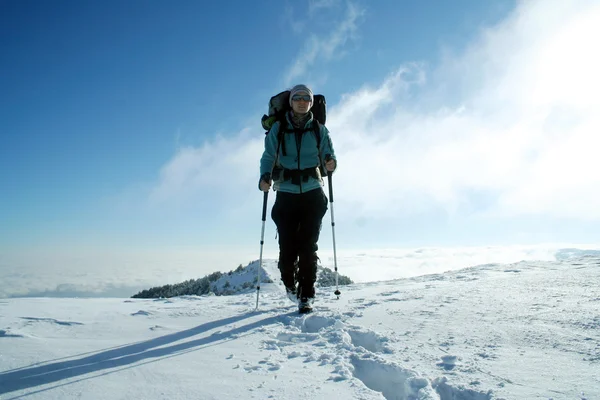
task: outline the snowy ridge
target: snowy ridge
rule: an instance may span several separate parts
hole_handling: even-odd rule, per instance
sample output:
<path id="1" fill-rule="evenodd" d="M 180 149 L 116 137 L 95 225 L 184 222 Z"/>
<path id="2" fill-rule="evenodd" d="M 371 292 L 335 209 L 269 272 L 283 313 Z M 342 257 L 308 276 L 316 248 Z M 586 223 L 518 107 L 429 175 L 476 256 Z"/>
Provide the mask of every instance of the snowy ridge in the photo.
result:
<path id="1" fill-rule="evenodd" d="M 259 260 L 250 263 L 245 267 L 236 269 L 230 273 L 225 273 L 217 280 L 211 283 L 211 289 L 213 293 L 220 295 L 230 295 L 246 293 L 256 289 L 256 285 L 258 274 Z M 272 260 L 263 260 L 262 267 L 260 271 L 261 283 L 261 290 L 267 291 L 274 290 L 273 286 L 279 281 L 278 277 L 279 273 L 277 266 L 277 262 Z"/>
<path id="2" fill-rule="evenodd" d="M 211 290 L 214 294 L 221 295 L 232 295 L 248 293 L 256 290 L 257 274 L 260 262 L 257 260 L 250 263 L 245 267 L 239 267 L 234 271 L 224 274 L 215 281 L 210 283 Z M 262 267 L 260 271 L 261 283 L 261 291 L 267 292 L 272 291 L 285 291 L 280 278 L 280 273 L 277 260 L 268 259 L 262 261 Z M 323 274 L 323 270 L 320 266 L 317 273 L 317 279 Z"/>
<path id="3" fill-rule="evenodd" d="M 588 400 L 600 398 L 600 257 L 586 256 L 553 262 L 524 262 L 507 265 L 491 264 L 445 273 L 400 280 L 343 286 L 340 300 L 335 300 L 332 288 L 318 288 L 314 314 L 299 316 L 278 284 L 264 284 L 258 310 L 254 310 L 256 292 L 230 296 L 189 296 L 167 299 L 10 299 L 0 302 L 0 398 L 63 399 L 77 398 L 214 399 L 301 399 L 456 400 L 565 399 Z M 274 263 L 265 263 L 266 273 L 276 273 Z"/>

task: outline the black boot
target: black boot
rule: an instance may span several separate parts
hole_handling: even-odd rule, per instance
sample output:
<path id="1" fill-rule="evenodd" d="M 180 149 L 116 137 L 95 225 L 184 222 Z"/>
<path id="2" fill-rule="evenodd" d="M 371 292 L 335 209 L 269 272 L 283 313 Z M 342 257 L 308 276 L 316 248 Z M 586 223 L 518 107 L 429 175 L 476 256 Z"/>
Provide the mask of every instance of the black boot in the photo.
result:
<path id="1" fill-rule="evenodd" d="M 298 292 L 298 304 L 300 313 L 307 313 L 312 311 L 312 305 L 314 301 L 315 293 L 314 287 L 299 287 Z"/>
<path id="2" fill-rule="evenodd" d="M 286 293 L 289 299 L 295 303 L 297 303 L 298 299 L 297 281 L 297 277 L 298 263 L 294 262 L 292 266 L 285 266 L 280 261 L 279 267 L 281 274 L 281 279 L 285 287 Z"/>
<path id="3" fill-rule="evenodd" d="M 317 256 L 315 252 L 305 255 L 301 255 L 299 260 L 298 281 L 298 289 L 299 311 L 302 313 L 311 311 L 315 296 L 315 285 L 317 274 Z"/>

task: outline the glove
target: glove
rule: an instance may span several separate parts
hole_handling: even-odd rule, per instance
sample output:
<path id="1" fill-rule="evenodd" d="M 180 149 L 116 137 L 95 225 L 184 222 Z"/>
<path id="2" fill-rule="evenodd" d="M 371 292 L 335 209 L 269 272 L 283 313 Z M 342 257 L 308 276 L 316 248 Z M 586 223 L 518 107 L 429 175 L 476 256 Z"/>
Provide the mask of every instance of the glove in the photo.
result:
<path id="1" fill-rule="evenodd" d="M 268 192 L 270 190 L 271 184 L 271 175 L 270 173 L 266 173 L 261 176 L 259 183 L 259 189 L 264 192 Z"/>

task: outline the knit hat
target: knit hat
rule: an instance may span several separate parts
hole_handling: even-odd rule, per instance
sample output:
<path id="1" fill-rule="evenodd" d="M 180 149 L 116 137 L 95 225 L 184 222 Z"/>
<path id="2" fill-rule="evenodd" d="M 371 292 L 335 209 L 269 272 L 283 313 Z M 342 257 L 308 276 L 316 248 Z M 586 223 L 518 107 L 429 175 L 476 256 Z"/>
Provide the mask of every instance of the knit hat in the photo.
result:
<path id="1" fill-rule="evenodd" d="M 295 86 L 290 90 L 290 95 L 289 102 L 291 107 L 292 103 L 292 99 L 295 94 L 300 93 L 305 93 L 309 95 L 311 99 L 311 103 L 314 103 L 314 98 L 312 90 L 307 86 L 302 84 L 299 84 Z"/>

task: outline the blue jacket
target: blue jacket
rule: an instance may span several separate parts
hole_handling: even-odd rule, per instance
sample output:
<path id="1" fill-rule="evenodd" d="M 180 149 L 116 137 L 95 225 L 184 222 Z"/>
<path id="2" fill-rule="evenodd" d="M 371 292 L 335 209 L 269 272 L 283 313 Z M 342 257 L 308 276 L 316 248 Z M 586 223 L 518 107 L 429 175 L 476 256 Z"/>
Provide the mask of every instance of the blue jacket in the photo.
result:
<path id="1" fill-rule="evenodd" d="M 299 150 L 296 143 L 296 134 L 292 132 L 282 134 L 282 139 L 285 143 L 286 155 L 283 155 L 283 142 L 279 147 L 279 155 L 277 159 L 277 166 L 290 170 L 302 170 L 312 168 L 318 168 L 320 161 L 325 165 L 325 157 L 329 155 L 336 160 L 335 154 L 328 130 L 324 125 L 320 125 L 320 158 L 317 146 L 317 139 L 313 129 L 313 119 L 311 113 L 311 118 L 307 121 L 304 131 L 301 135 Z M 260 172 L 262 177 L 265 173 L 271 173 L 275 165 L 278 142 L 278 135 L 280 122 L 276 122 L 266 136 L 265 141 L 265 149 L 260 161 Z M 323 182 L 319 174 L 319 178 L 309 177 L 305 183 L 302 179 L 299 185 L 292 183 L 290 179 L 286 180 L 281 179 L 274 182 L 274 189 L 282 192 L 295 193 L 303 193 L 321 187 Z M 289 115 L 286 115 L 288 129 L 293 130 Z"/>

